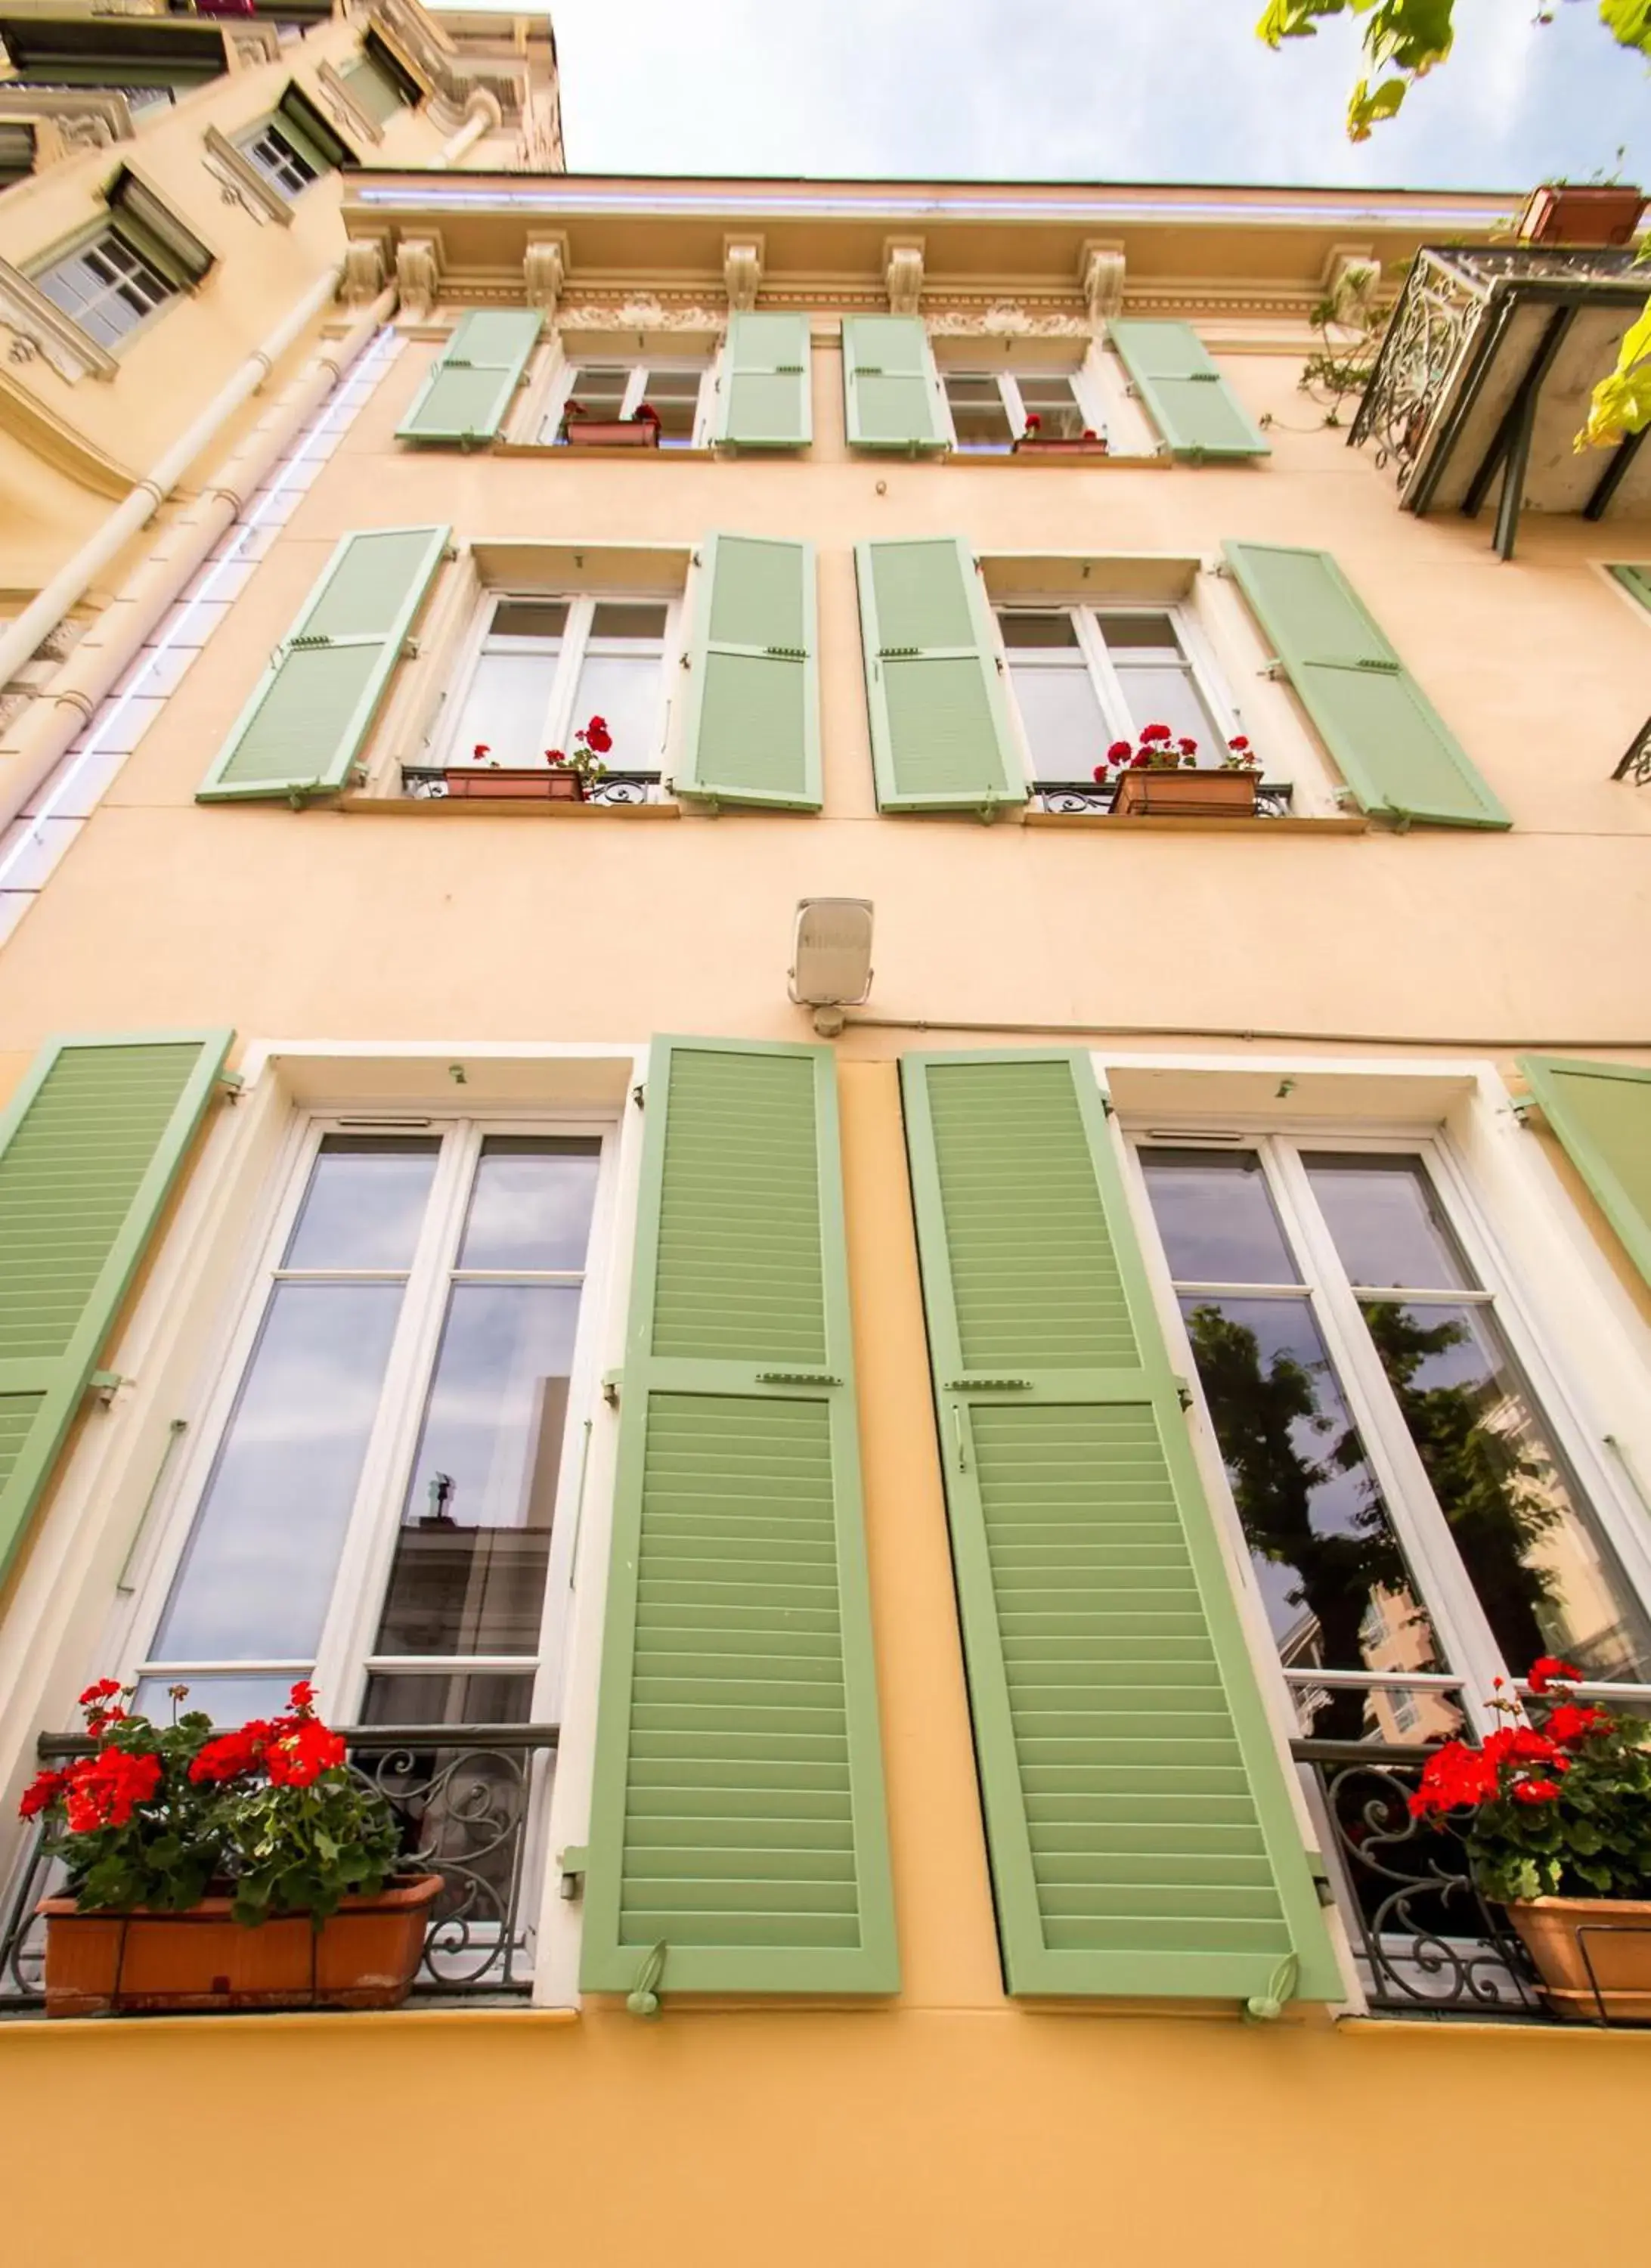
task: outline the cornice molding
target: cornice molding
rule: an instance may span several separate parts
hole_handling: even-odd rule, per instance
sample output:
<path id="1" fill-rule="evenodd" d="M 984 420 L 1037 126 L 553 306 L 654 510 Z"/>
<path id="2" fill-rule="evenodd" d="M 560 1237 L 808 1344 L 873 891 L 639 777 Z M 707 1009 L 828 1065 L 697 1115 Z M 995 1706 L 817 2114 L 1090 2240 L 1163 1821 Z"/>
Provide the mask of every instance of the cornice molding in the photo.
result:
<path id="1" fill-rule="evenodd" d="M 47 298 L 25 274 L 0 257 L 0 325 L 13 333 L 8 357 L 14 363 L 27 363 L 38 353 L 70 385 L 89 375 L 106 383 L 115 377 L 119 366 L 114 358 Z"/>
<path id="2" fill-rule="evenodd" d="M 261 225 L 270 220 L 284 227 L 291 227 L 293 216 L 290 202 L 271 185 L 242 151 L 213 125 L 208 125 L 203 136 L 205 166 L 220 182 L 223 202 L 240 206 Z"/>
<path id="3" fill-rule="evenodd" d="M 376 145 L 383 141 L 382 129 L 356 102 L 340 73 L 329 61 L 322 59 L 316 68 L 317 91 L 338 124 L 363 143 Z"/>
<path id="4" fill-rule="evenodd" d="M 122 501 L 137 483 L 138 475 L 93 446 L 0 367 L 0 429 L 11 433 L 35 455 L 84 489 L 112 501 Z"/>

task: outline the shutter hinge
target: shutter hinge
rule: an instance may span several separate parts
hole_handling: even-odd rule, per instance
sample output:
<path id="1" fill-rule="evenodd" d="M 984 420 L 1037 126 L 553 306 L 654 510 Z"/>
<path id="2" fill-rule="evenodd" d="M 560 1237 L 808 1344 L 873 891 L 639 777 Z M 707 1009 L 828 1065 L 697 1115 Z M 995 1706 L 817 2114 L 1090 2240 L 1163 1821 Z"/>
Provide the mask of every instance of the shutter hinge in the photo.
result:
<path id="1" fill-rule="evenodd" d="M 691 659 L 688 653 L 684 652 L 679 658 L 679 666 L 685 671 L 691 669 Z"/>
<path id="2" fill-rule="evenodd" d="M 1319 1904 L 1324 1908 L 1333 1908 L 1336 1904 L 1336 1890 L 1328 1864 L 1321 1852 L 1309 1847 L 1305 1854 Z"/>
<path id="3" fill-rule="evenodd" d="M 416 637 L 409 637 L 403 639 L 401 651 L 402 659 L 408 660 L 417 659 L 420 650 L 420 644 Z"/>
<path id="4" fill-rule="evenodd" d="M 643 1110 L 645 1107 L 645 1083 L 639 1083 L 632 1087 L 630 1099 L 634 1107 Z"/>
<path id="5" fill-rule="evenodd" d="M 245 1087 L 245 1079 L 240 1071 L 221 1070 L 216 1074 L 215 1086 L 225 1093 L 225 1099 L 232 1104 Z"/>
<path id="6" fill-rule="evenodd" d="M 573 1902 L 582 1897 L 588 1861 L 588 1848 L 582 1845 L 569 1845 L 558 1853 L 556 1861 L 561 1875 L 559 1896 L 564 1901 Z"/>
<path id="7" fill-rule="evenodd" d="M 1223 556 L 1216 559 L 1206 571 L 1216 578 L 1225 579 L 1233 579 L 1231 567 Z"/>
<path id="8" fill-rule="evenodd" d="M 118 1390 L 122 1385 L 136 1382 L 122 1374 L 113 1371 L 100 1369 L 91 1372 L 87 1385 L 97 1394 L 105 1409 L 111 1405 Z"/>
<path id="9" fill-rule="evenodd" d="M 1540 1113 L 1540 1105 L 1536 1095 L 1528 1094 L 1512 1098 L 1509 1108 L 1516 1121 L 1522 1125 L 1528 1125 L 1533 1117 Z"/>
<path id="10" fill-rule="evenodd" d="M 1287 674 L 1282 660 L 1273 658 L 1263 665 L 1257 674 L 1270 681 L 1276 681 L 1285 679 Z"/>
<path id="11" fill-rule="evenodd" d="M 1109 1093 L 1102 1090 L 1099 1096 L 1103 1116 L 1109 1118 L 1116 1116 L 1116 1108 Z"/>
<path id="12" fill-rule="evenodd" d="M 662 1940 L 654 1945 L 645 1958 L 625 2004 L 628 2012 L 640 2017 L 655 2017 L 660 2012 L 659 1987 L 666 1962 L 667 1944 Z"/>
<path id="13" fill-rule="evenodd" d="M 623 1370 L 615 1367 L 603 1374 L 601 1389 L 603 1400 L 609 1407 L 617 1408 L 619 1404 Z"/>
<path id="14" fill-rule="evenodd" d="M 1179 1405 L 1183 1411 L 1190 1411 L 1194 1406 L 1194 1395 L 1185 1378 L 1176 1376 L 1174 1382 Z"/>

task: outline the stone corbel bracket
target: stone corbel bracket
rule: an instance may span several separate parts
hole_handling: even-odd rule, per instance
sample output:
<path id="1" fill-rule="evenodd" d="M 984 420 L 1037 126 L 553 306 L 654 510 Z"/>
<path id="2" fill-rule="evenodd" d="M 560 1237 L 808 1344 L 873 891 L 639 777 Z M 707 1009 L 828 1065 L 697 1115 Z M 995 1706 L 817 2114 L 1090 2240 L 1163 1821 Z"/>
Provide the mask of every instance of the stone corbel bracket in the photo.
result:
<path id="1" fill-rule="evenodd" d="M 382 237 L 352 238 L 346 247 L 342 295 L 346 305 L 355 307 L 368 306 L 384 291 L 387 279 L 387 241 Z"/>
<path id="2" fill-rule="evenodd" d="M 37 130 L 37 166 L 89 149 L 105 148 L 134 139 L 135 129 L 127 98 L 118 92 L 92 89 L 41 89 L 0 84 L 0 122 L 20 120 L 48 129 L 44 134 Z"/>
<path id="3" fill-rule="evenodd" d="M 764 258 L 765 240 L 763 237 L 723 237 L 723 269 L 730 312 L 747 312 L 755 308 Z"/>
<path id="4" fill-rule="evenodd" d="M 1323 298 L 1335 312 L 1335 319 L 1357 324 L 1361 311 L 1367 308 L 1380 287 L 1382 265 L 1373 245 L 1339 245 L 1330 247 L 1321 277 Z"/>
<path id="5" fill-rule="evenodd" d="M 9 359 L 26 364 L 38 354 L 70 385 L 88 375 L 107 383 L 117 375 L 118 363 L 36 287 L 22 272 L 0 257 L 0 325 L 12 332 Z"/>
<path id="6" fill-rule="evenodd" d="M 292 225 L 292 210 L 287 200 L 269 182 L 241 151 L 216 127 L 209 124 L 203 136 L 205 165 L 221 184 L 224 202 L 238 204 L 260 225 L 270 220 L 285 228 Z"/>
<path id="7" fill-rule="evenodd" d="M 883 245 L 883 269 L 891 313 L 898 315 L 916 315 L 919 313 L 924 277 L 925 240 L 888 239 Z"/>
<path id="8" fill-rule="evenodd" d="M 278 59 L 280 52 L 279 29 L 275 20 L 263 22 L 225 24 L 221 26 L 225 43 L 225 70 L 229 73 L 254 69 Z"/>
<path id="9" fill-rule="evenodd" d="M 1125 256 L 1124 245 L 1116 241 L 1093 240 L 1084 243 L 1080 254 L 1080 276 L 1091 328 L 1099 335 L 1108 320 L 1122 313 L 1125 278 Z"/>
<path id="10" fill-rule="evenodd" d="M 435 235 L 402 239 L 397 246 L 395 255 L 396 276 L 403 314 L 419 321 L 428 317 L 439 300 L 444 257 L 440 236 Z"/>
<path id="11" fill-rule="evenodd" d="M 565 233 L 558 232 L 553 235 L 531 237 L 524 253 L 524 284 L 527 306 L 541 310 L 547 318 L 553 317 L 565 285 L 569 261 L 568 242 Z"/>

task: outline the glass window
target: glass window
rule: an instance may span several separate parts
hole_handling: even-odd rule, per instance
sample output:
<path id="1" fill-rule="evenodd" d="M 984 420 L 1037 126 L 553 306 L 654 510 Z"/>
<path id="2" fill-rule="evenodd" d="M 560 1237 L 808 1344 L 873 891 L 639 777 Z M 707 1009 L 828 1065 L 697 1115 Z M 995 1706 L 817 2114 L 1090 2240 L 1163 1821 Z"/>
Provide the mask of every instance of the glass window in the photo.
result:
<path id="1" fill-rule="evenodd" d="M 118 342 L 174 293 L 174 286 L 145 258 L 112 228 L 88 246 L 53 264 L 33 277 L 39 289 L 95 340 L 107 348 Z"/>
<path id="2" fill-rule="evenodd" d="M 1143 1145 L 1139 1156 L 1149 1202 L 1176 1288 L 1199 1383 L 1301 1727 L 1321 1738 L 1427 1739 L 1453 1729 L 1463 1714 L 1456 1673 L 1472 1660 L 1477 1698 L 1483 1664 L 1513 1680 L 1543 1653 L 1572 1658 L 1593 1682 L 1651 1686 L 1651 1618 L 1619 1561 L 1555 1425 L 1540 1404 L 1424 1154 L 1308 1149 L 1276 1137 L 1243 1150 Z"/>
<path id="3" fill-rule="evenodd" d="M 295 1676 L 314 1674 L 330 1711 L 379 1723 L 499 1722 L 528 1719 L 546 1646 L 548 1585 L 601 1143 L 600 1135 L 496 1134 L 460 1127 L 423 1137 L 323 1135 L 264 1292 L 257 1328 L 138 1674 L 151 1699 L 187 1683 L 191 1703 L 223 1717 L 271 1712 Z M 552 1618 L 567 1587 L 564 1573 L 549 1603 Z M 351 1598 L 365 1579 L 378 1595 Z"/>
<path id="4" fill-rule="evenodd" d="M 603 718 L 614 744 L 608 762 L 614 769 L 652 768 L 660 760 L 663 719 L 663 673 L 667 612 L 663 606 L 598 602 L 594 607 L 573 700 L 570 732 L 596 716 Z"/>
<path id="5" fill-rule="evenodd" d="M 998 375 L 947 370 L 943 374 L 946 394 L 951 410 L 957 446 L 961 451 L 1008 452 L 1019 429 L 1013 427 Z"/>
<path id="6" fill-rule="evenodd" d="M 1109 746 L 1120 740 L 1136 743 L 1147 725 L 1166 724 L 1175 738 L 1196 741 L 1198 764 L 1217 767 L 1226 755 L 1227 740 L 1238 729 L 1236 718 L 1192 650 L 1193 635 L 1178 607 L 1139 607 L 1127 609 L 1086 607 L 999 609 L 999 622 L 1009 674 L 1036 782 L 1087 787 Z"/>
<path id="7" fill-rule="evenodd" d="M 1040 438 L 1079 439 L 1088 431 L 1100 435 L 1105 429 L 1098 412 L 1089 410 L 1080 394 L 1080 381 L 1071 372 L 984 372 L 947 368 L 940 372 L 951 413 L 956 448 L 962 453 L 1009 453 L 1014 443 L 1031 431 Z"/>
<path id="8" fill-rule="evenodd" d="M 1041 438 L 1080 439 L 1089 423 L 1072 378 L 1065 373 L 1021 374 L 1017 380 L 1024 425 L 1033 415 L 1039 418 L 1038 434 Z"/>
<path id="9" fill-rule="evenodd" d="M 306 152 L 272 120 L 262 124 L 241 143 L 244 153 L 267 180 L 291 199 L 318 178 L 319 169 Z"/>
<path id="10" fill-rule="evenodd" d="M 667 601 L 608 600 L 587 596 L 571 600 L 515 597 L 488 600 L 490 610 L 473 667 L 455 703 L 441 761 L 449 766 L 542 767 L 551 747 L 573 752 L 575 733 L 596 715 L 604 719 L 613 744 L 604 761 L 610 770 L 655 773 L 660 762 L 665 718 L 664 664 L 673 611 Z"/>
<path id="11" fill-rule="evenodd" d="M 697 438 L 710 363 L 707 357 L 683 357 L 667 361 L 642 359 L 577 363 L 570 369 L 541 428 L 540 439 L 551 443 L 563 438 L 563 419 L 570 413 L 594 421 L 615 422 L 633 420 L 645 402 L 658 414 L 660 447 L 691 447 Z"/>
<path id="12" fill-rule="evenodd" d="M 1105 724 L 1097 691 L 1070 611 L 1042 613 L 1004 613 L 999 617 L 1011 678 L 1036 777 L 1048 781 L 1075 781 L 1089 777 L 1105 746 Z"/>
<path id="13" fill-rule="evenodd" d="M 506 767 L 542 763 L 569 612 L 566 603 L 503 600 L 496 603 L 454 725 L 447 762 L 452 764 L 495 762 Z"/>
<path id="14" fill-rule="evenodd" d="M 1219 764 L 1226 753 L 1227 733 L 1218 726 L 1171 613 L 1161 610 L 1101 614 L 1096 617 L 1124 707 L 1124 733 L 1138 736 L 1145 725 L 1157 721 L 1168 725 L 1175 737 L 1196 740 L 1200 764 Z"/>

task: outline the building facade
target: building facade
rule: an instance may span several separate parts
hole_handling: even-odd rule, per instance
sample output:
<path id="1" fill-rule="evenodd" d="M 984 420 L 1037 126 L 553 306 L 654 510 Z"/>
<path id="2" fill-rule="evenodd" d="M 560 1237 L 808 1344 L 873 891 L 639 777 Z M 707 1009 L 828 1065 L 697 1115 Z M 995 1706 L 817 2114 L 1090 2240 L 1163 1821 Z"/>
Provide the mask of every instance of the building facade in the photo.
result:
<path id="1" fill-rule="evenodd" d="M 1320 2259 L 1382 2160 L 1413 2257 L 1441 2263 L 1560 2240 L 1630 2249 L 1643 2031 L 1555 2020 L 1492 1917 L 1407 1822 L 1421 1742 L 1489 1725 L 1493 1682 L 1562 1652 L 1602 1688 L 1651 1697 L 1651 1035 L 1644 988 L 1647 800 L 1633 766 L 1651 545 L 1628 464 L 1602 503 L 1553 495 L 1542 380 L 1493 399 L 1465 381 L 1505 198 L 1395 194 L 549 178 L 406 165 L 386 150 L 341 174 L 339 285 L 290 342 L 297 375 L 258 422 L 228 425 L 53 678 L 25 688 L 0 764 L 0 1778 L 13 1800 L 96 1675 L 240 1721 L 307 1675 L 448 1882 L 412 2005 L 394 2014 L 48 2021 L 39 2011 L 38 1866 L 13 1833 L 0 2080 L 33 2176 L 7 2206 L 33 2259 L 171 2258 L 176 2228 L 125 2194 L 68 2214 L 90 2102 L 129 2101 L 189 2166 L 192 2226 L 242 2224 L 248 2138 L 302 2173 L 236 2242 L 248 2261 L 437 2250 L 697 2261 L 1071 2257 L 1123 2242 L 1156 2261 Z M 1384 366 L 1376 448 L 1323 416 L 1297 385 L 1323 298 L 1443 246 L 1451 352 Z M 1499 556 L 1486 516 L 1403 509 L 1419 445 L 1478 422 L 1527 510 Z M 1485 2171 L 1476 2138 L 1554 2101 L 1588 2137 L 1586 2183 Z M 1166 729 L 1182 768 L 1109 767 Z M 1613 307 L 1614 275 L 1576 259 L 1581 297 Z"/>

